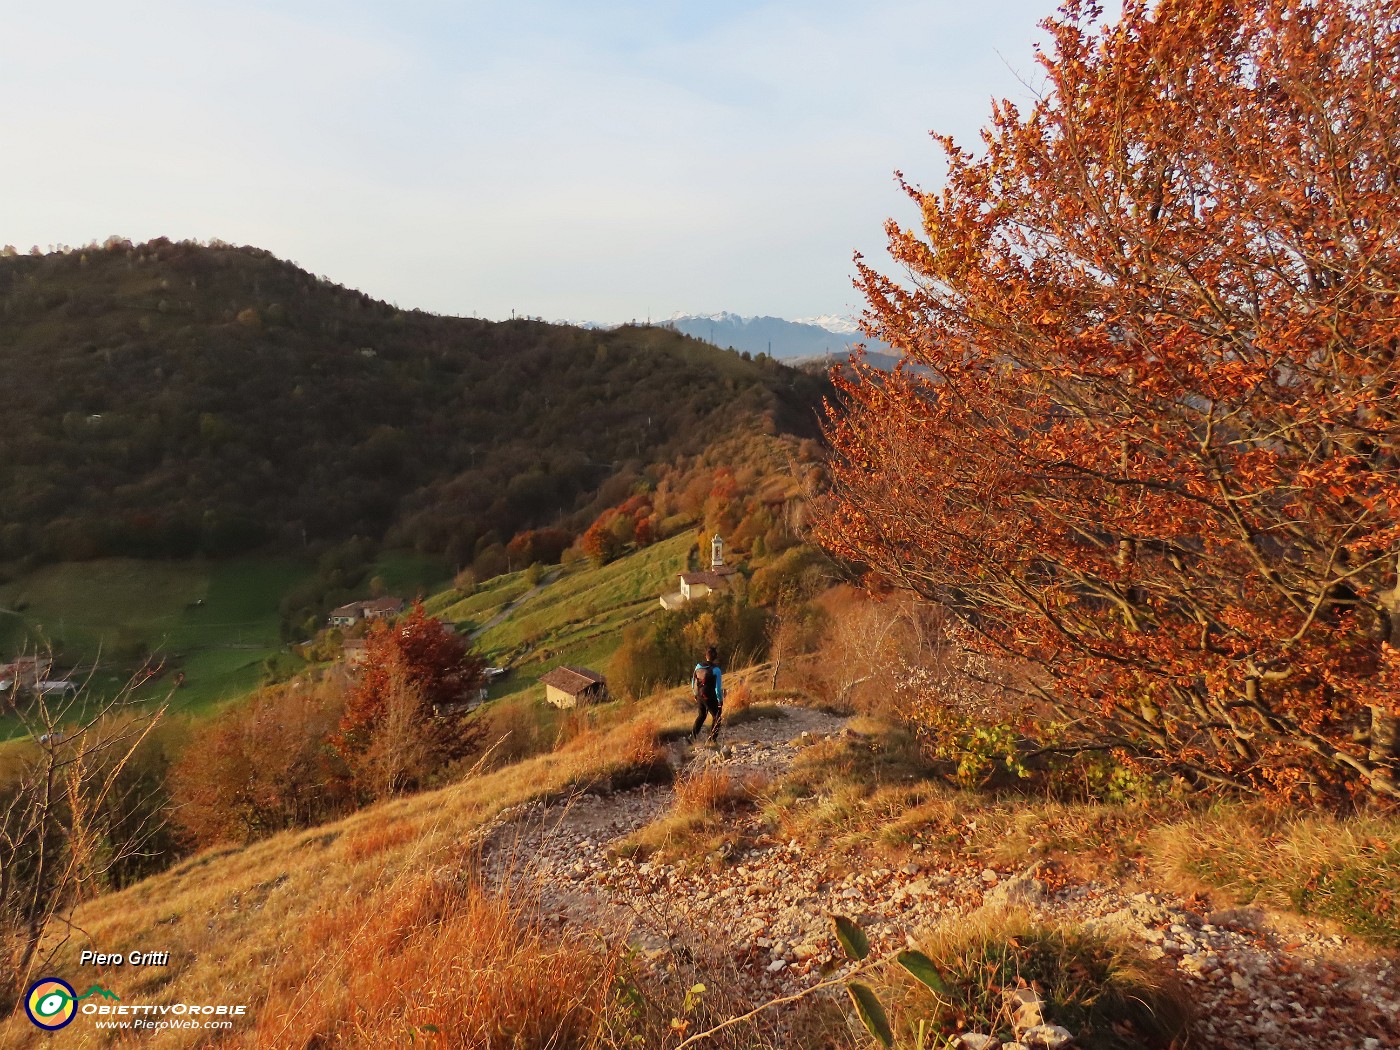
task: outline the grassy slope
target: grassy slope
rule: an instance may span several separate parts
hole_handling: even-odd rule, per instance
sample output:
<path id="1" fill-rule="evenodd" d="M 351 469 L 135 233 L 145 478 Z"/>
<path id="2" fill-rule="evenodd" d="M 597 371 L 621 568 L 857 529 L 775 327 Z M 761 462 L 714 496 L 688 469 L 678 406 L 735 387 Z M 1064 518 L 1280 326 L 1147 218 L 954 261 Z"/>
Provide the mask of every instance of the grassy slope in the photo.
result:
<path id="1" fill-rule="evenodd" d="M 15 652 L 23 645 L 52 643 L 61 654 L 61 665 L 85 665 L 103 658 L 95 683 L 101 691 L 124 681 L 127 667 L 139 660 L 133 649 L 142 648 L 165 660 L 171 672 L 143 690 L 151 698 L 168 695 L 176 669 L 186 677 L 172 698 L 175 709 L 194 713 L 246 692 L 258 683 L 265 660 L 281 651 L 278 606 L 283 594 L 309 572 L 308 566 L 290 559 L 242 559 L 223 562 L 147 562 L 121 558 L 52 565 L 0 587 L 0 607 L 23 606 L 21 617 L 5 617 L 13 626 L 2 653 Z M 12 734 L 14 719 L 0 717 L 0 738 Z"/>
<path id="2" fill-rule="evenodd" d="M 409 599 L 429 594 L 441 587 L 451 578 L 452 572 L 446 560 L 436 556 L 407 551 L 391 551 L 384 551 L 377 557 L 368 574 L 370 578 L 378 577 L 384 582 L 386 593 Z"/>
<path id="3" fill-rule="evenodd" d="M 467 596 L 456 590 L 443 591 L 426 599 L 425 608 L 427 612 L 457 626 L 460 631 L 469 632 L 495 615 L 506 605 L 526 593 L 530 588 L 524 570 L 499 576 L 487 581 Z"/>
<path id="4" fill-rule="evenodd" d="M 602 671 L 620 643 L 625 628 L 660 611 L 659 594 L 672 588 L 676 574 L 684 568 L 689 551 L 695 542 L 693 534 L 688 531 L 599 568 L 584 564 L 551 583 L 481 637 L 478 644 L 493 662 L 511 661 L 515 671 L 498 685 L 492 698 L 518 695 L 533 690 L 542 674 L 562 664 L 584 665 Z"/>
<path id="5" fill-rule="evenodd" d="M 621 724 L 609 731 L 586 731 L 561 749 L 437 790 L 376 806 L 319 828 L 280 834 L 246 847 L 213 848 L 132 887 L 80 906 L 75 921 L 88 937 L 74 938 L 59 951 L 52 970 L 75 982 L 100 981 L 124 997 L 143 1002 L 240 1002 L 250 1004 L 250 1017 L 258 1022 L 258 1006 L 280 981 L 297 980 L 310 959 L 305 934 L 347 900 L 378 899 L 386 910 L 394 904 L 396 878 L 430 870 L 451 876 L 470 868 L 478 829 L 498 813 L 521 802 L 655 771 L 665 756 L 655 748 L 658 723 L 678 722 L 673 699 L 615 712 Z M 100 951 L 165 950 L 171 953 L 168 968 L 78 968 L 77 952 L 94 944 Z M 0 1021 L 0 1050 L 33 1046 L 34 1030 L 22 1015 Z M 82 1019 L 64 1033 L 65 1046 L 105 1046 L 90 1023 Z M 200 1032 L 166 1032 L 140 1040 L 143 1046 L 199 1046 Z"/>

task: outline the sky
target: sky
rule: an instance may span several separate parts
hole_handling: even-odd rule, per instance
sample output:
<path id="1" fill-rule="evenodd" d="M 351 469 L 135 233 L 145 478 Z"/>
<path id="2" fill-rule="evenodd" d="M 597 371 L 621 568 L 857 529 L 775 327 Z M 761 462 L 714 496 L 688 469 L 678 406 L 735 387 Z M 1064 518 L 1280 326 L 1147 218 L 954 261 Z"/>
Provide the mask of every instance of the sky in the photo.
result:
<path id="1" fill-rule="evenodd" d="M 942 172 L 931 129 L 973 144 L 996 96 L 1027 103 L 1040 79 L 1033 48 L 1058 0 L 778 0 L 499 2 L 416 0 L 169 0 L 4 2 L 0 50 L 0 245 L 79 245 L 110 236 L 215 239 L 265 248 L 318 274 L 402 306 L 470 316 L 617 321 L 723 311 L 791 317 L 859 313 L 852 254 L 885 263 L 883 222 L 915 218 L 892 173 L 934 188 Z"/>

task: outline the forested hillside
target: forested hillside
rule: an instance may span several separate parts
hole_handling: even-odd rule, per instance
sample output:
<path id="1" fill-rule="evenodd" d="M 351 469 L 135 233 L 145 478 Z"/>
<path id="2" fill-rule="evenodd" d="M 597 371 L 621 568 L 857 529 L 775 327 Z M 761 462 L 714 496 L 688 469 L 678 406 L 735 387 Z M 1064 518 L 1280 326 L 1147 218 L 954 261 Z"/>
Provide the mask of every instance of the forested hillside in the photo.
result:
<path id="1" fill-rule="evenodd" d="M 258 548 L 290 550 L 358 535 L 469 560 L 478 549 L 587 504 L 602 483 L 625 468 L 697 451 L 731 429 L 767 418 L 774 429 L 811 430 L 822 381 L 763 358 L 751 361 L 666 330 L 628 327 L 606 333 L 522 320 L 497 323 L 407 311 L 333 284 L 259 250 L 158 240 L 140 246 L 114 240 L 85 250 L 0 258 L 0 366 L 6 378 L 5 426 L 0 432 L 0 559 L 82 559 L 100 556 L 177 557 L 200 553 L 217 556 Z"/>

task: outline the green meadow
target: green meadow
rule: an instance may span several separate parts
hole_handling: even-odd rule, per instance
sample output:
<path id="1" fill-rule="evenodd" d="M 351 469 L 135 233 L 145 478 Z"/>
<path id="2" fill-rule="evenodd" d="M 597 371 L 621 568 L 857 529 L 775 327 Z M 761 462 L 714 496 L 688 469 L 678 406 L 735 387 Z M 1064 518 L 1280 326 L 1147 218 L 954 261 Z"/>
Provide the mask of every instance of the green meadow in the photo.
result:
<path id="1" fill-rule="evenodd" d="M 173 709 L 194 713 L 256 687 L 269 660 L 287 660 L 279 630 L 279 604 L 284 593 L 310 573 L 311 566 L 291 559 L 247 559 L 218 562 L 192 561 L 161 562 L 115 559 L 48 565 L 0 587 L 0 655 L 8 657 L 23 649 L 54 649 L 57 674 L 73 670 L 80 681 L 91 675 L 98 694 L 118 689 L 148 657 L 163 667 L 161 673 L 139 691 L 144 698 L 170 697 Z M 12 735 L 17 723 L 12 718 L 0 720 L 0 735 Z"/>
<path id="2" fill-rule="evenodd" d="M 690 530 L 598 568 L 584 562 L 543 587 L 540 593 L 515 608 L 504 620 L 481 635 L 477 645 L 493 664 L 512 665 L 512 673 L 492 688 L 492 698 L 515 696 L 537 689 L 538 678 L 560 664 L 582 665 L 602 672 L 621 642 L 626 627 L 659 613 L 659 594 L 675 589 L 676 574 L 684 569 L 696 539 Z"/>

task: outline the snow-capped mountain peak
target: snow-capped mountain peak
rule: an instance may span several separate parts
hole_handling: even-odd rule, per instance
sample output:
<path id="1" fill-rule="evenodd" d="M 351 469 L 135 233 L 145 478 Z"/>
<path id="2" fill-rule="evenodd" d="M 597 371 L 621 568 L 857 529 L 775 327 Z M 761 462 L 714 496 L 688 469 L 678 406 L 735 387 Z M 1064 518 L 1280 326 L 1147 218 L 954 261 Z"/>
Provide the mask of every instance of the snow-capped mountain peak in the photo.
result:
<path id="1" fill-rule="evenodd" d="M 744 324 L 756 318 L 748 317 L 727 311 L 721 311 L 713 313 L 701 314 L 687 313 L 683 311 L 677 311 L 668 316 L 667 321 L 710 321 L 722 323 Z"/>
<path id="2" fill-rule="evenodd" d="M 849 335 L 861 334 L 859 326 L 850 316 L 828 314 L 812 317 L 794 319 L 796 323 L 817 326 L 838 334 Z"/>

